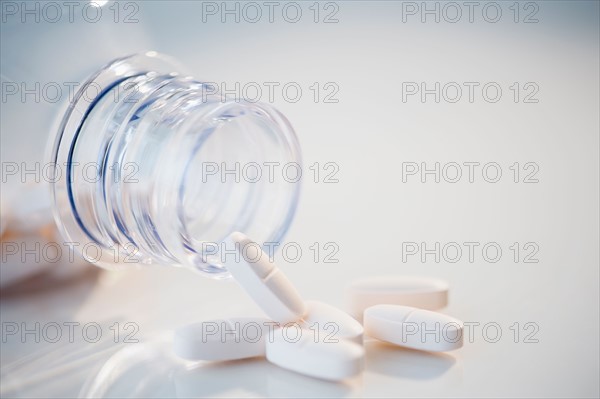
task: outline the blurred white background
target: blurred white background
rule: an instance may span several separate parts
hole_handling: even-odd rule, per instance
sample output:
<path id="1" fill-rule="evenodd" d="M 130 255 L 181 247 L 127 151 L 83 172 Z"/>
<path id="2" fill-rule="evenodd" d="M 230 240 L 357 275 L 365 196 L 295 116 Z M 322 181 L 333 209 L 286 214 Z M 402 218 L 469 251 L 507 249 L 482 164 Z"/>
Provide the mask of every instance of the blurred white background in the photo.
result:
<path id="1" fill-rule="evenodd" d="M 26 2 L 29 8 L 39 7 L 39 22 L 23 12 L 24 3 L 3 1 L 0 47 L 2 81 L 1 158 L 3 164 L 42 161 L 51 124 L 59 112 L 60 104 L 7 93 L 11 81 L 19 84 L 81 82 L 92 70 L 114 58 L 151 49 L 177 57 L 198 79 L 221 83 L 231 89 L 254 81 L 263 86 L 262 101 L 273 103 L 292 122 L 301 142 L 306 174 L 299 210 L 286 239 L 299 243 L 305 252 L 296 264 L 275 257 L 304 296 L 344 307 L 344 285 L 361 277 L 390 274 L 435 276 L 451 282 L 450 304 L 444 312 L 467 322 L 480 323 L 463 349 L 442 356 L 370 345 L 364 375 L 345 384 L 331 384 L 293 374 L 258 361 L 189 369 L 171 358 L 162 334 L 187 323 L 213 317 L 261 313 L 233 283 L 210 280 L 183 270 L 154 268 L 113 273 L 85 265 L 83 274 L 61 279 L 51 275 L 3 288 L 0 306 L 2 323 L 27 323 L 97 322 L 103 327 L 103 338 L 97 345 L 83 341 L 52 343 L 9 335 L 1 344 L 2 396 L 182 396 L 543 397 L 599 397 L 599 3 L 595 1 L 477 2 L 470 17 L 466 3 L 394 1 L 295 2 L 302 14 L 297 23 L 288 2 L 278 2 L 270 23 L 267 5 L 257 2 L 263 17 L 253 24 L 254 12 L 238 2 L 157 1 L 105 3 L 100 20 L 94 24 L 82 16 L 83 2 L 70 21 L 66 12 L 56 23 L 43 2 Z M 459 183 L 433 182 L 433 175 L 402 175 L 408 161 L 431 168 L 455 162 L 463 166 Z M 403 247 L 412 242 L 432 248 L 455 242 L 463 246 L 462 258 L 452 264 L 447 256 L 406 255 Z M 486 163 L 497 163 L 503 174 L 497 183 L 488 183 L 480 172 Z M 503 253 L 496 263 L 485 260 L 481 249 L 486 243 L 496 243 Z M 303 89 L 298 102 L 289 101 L 280 88 L 291 81 Z M 433 95 L 407 94 L 407 88 L 434 87 L 440 82 L 440 102 Z M 135 323 L 140 343 L 123 343 L 126 322 Z M 3 176 L 2 198 L 19 189 L 18 178 Z M 323 183 L 326 162 L 338 164 L 337 183 Z M 503 90 L 497 102 L 489 101 L 482 89 L 488 83 Z M 337 244 L 336 264 L 323 261 L 328 241 Z M 498 323 L 502 335 L 494 342 L 494 327 L 483 333 L 485 323 Z M 315 184 L 309 166 L 320 163 L 321 179 Z M 279 82 L 271 102 L 264 82 Z M 470 183 L 466 162 L 480 162 Z M 471 262 L 464 242 L 478 243 Z M 316 242 L 321 249 L 317 263 L 309 247 Z M 239 22 L 221 9 L 240 9 Z M 115 345 L 112 327 L 116 321 L 122 334 Z M 451 103 L 456 85 L 463 88 L 461 99 Z M 476 84 L 471 102 L 465 82 Z M 523 182 L 535 168 L 535 183 Z M 519 181 L 514 181 L 514 163 L 518 161 Z M 425 10 L 439 11 L 439 22 Z M 521 249 L 515 260 L 514 242 Z M 457 8 L 463 15 L 455 24 Z"/>

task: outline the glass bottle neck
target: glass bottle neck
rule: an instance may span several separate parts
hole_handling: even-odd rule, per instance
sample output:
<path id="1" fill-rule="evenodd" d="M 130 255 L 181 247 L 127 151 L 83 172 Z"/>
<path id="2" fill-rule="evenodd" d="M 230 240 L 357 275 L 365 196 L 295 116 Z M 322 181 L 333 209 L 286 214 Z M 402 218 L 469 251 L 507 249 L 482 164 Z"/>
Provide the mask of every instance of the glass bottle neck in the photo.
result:
<path id="1" fill-rule="evenodd" d="M 157 60 L 145 55 L 114 62 L 94 76 L 73 101 L 63 120 L 53 151 L 54 162 L 66 164 L 65 175 L 53 184 L 57 218 L 65 236 L 81 245 L 93 246 L 92 256 L 84 252 L 84 256 L 105 265 L 129 263 L 184 265 L 218 277 L 228 274 L 205 244 L 220 243 L 231 231 L 244 231 L 265 243 L 280 242 L 292 219 L 299 195 L 299 181 L 291 181 L 282 175 L 256 177 L 255 172 L 250 179 L 242 173 L 250 165 L 262 175 L 266 167 L 277 165 L 282 168 L 291 163 L 300 164 L 299 146 L 294 133 L 286 119 L 270 106 L 223 98 L 209 85 L 168 72 L 170 65 L 157 65 Z"/>

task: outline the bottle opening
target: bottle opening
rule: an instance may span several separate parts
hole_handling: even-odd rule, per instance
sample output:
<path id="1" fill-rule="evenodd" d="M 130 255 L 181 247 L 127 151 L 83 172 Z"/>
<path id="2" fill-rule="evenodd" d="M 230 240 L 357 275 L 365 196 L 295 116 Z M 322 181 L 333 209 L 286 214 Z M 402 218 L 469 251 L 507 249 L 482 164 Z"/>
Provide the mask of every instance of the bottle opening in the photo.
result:
<path id="1" fill-rule="evenodd" d="M 298 141 L 288 121 L 271 106 L 222 97 L 206 84 L 175 74 L 173 64 L 153 53 L 118 60 L 102 69 L 84 85 L 66 112 L 57 135 L 52 155 L 55 163 L 67 165 L 67 173 L 54 179 L 55 216 L 65 238 L 78 243 L 80 248 L 94 246 L 94 256 L 81 252 L 85 258 L 106 267 L 118 267 L 128 264 L 164 264 L 189 267 L 219 278 L 229 276 L 215 248 L 233 231 L 243 231 L 256 238 L 269 253 L 281 241 L 291 222 L 297 205 L 302 171 Z M 92 85 L 99 88 L 94 96 L 85 93 Z M 90 179 L 90 170 L 98 173 Z"/>

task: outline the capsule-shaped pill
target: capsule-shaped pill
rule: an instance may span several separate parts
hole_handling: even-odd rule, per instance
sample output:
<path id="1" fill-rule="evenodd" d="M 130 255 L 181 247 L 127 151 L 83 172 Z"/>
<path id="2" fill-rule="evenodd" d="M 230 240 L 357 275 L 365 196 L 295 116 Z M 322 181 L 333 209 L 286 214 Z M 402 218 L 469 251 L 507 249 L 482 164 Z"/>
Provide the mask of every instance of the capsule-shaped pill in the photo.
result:
<path id="1" fill-rule="evenodd" d="M 264 312 L 271 319 L 279 323 L 285 323 L 297 321 L 304 315 L 306 310 L 304 302 L 291 282 L 270 260 L 268 254 L 264 253 L 258 244 L 252 241 L 242 233 L 236 232 L 231 234 L 225 242 L 227 248 L 235 248 L 241 255 L 239 263 L 229 259 L 226 263 L 227 269 L 239 284 Z"/>
<path id="2" fill-rule="evenodd" d="M 275 330 L 272 339 L 267 340 L 266 347 L 266 357 L 272 363 L 280 367 L 309 376 L 334 381 L 338 381 L 351 377 L 360 373 L 363 367 L 364 355 L 364 348 L 356 343 L 346 340 L 337 340 L 337 342 L 328 342 L 327 340 L 315 339 L 314 331 L 301 329 L 296 325 L 292 327 L 284 327 Z"/>
<path id="3" fill-rule="evenodd" d="M 384 341 L 401 346 L 414 349 L 437 352 L 442 351 L 448 351 L 460 348 L 463 344 L 463 322 L 446 315 L 426 310 L 406 306 L 390 305 L 377 305 L 367 309 L 364 313 L 364 323 L 365 335 Z"/>
<path id="4" fill-rule="evenodd" d="M 265 356 L 265 343 L 269 336 L 269 331 L 273 330 L 276 323 L 264 318 L 242 318 L 221 319 L 199 322 L 182 327 L 175 331 L 173 342 L 173 350 L 178 356 L 188 360 L 196 360 L 217 361 L 234 360 L 261 356 Z"/>
<path id="5" fill-rule="evenodd" d="M 422 277 L 400 276 L 381 276 L 357 281 L 348 287 L 347 292 L 350 305 L 350 311 L 353 316 L 360 319 L 365 309 L 380 304 L 389 304 L 409 306 L 430 310 L 435 310 L 440 309 L 446 306 L 448 301 L 448 284 L 444 281 L 436 279 Z"/>

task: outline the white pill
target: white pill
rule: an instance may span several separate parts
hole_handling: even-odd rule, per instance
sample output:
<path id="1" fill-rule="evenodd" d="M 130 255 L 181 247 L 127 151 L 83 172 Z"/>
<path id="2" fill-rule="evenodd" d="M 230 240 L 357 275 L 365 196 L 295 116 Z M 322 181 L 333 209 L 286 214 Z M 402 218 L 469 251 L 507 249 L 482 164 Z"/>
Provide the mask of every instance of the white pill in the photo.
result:
<path id="1" fill-rule="evenodd" d="M 325 303 L 317 301 L 306 301 L 306 314 L 300 323 L 303 328 L 318 331 L 324 339 L 332 340 L 339 339 L 343 339 L 350 340 L 362 345 L 363 326 L 356 320 L 345 312 L 335 307 Z"/>
<path id="2" fill-rule="evenodd" d="M 280 367 L 309 376 L 327 380 L 338 381 L 359 374 L 363 368 L 364 350 L 362 346 L 350 341 L 342 340 L 335 342 L 328 342 L 324 340 L 316 340 L 312 331 L 301 329 L 296 325 L 292 327 L 284 327 L 276 330 L 272 338 L 266 342 L 266 357 L 272 363 Z"/>
<path id="3" fill-rule="evenodd" d="M 392 305 L 377 305 L 367 309 L 364 313 L 364 321 L 365 335 L 401 346 L 421 350 L 437 352 L 457 349 L 463 346 L 463 322 L 449 316 L 430 311 L 406 306 Z"/>
<path id="4" fill-rule="evenodd" d="M 184 359 L 193 360 L 220 361 L 241 359 L 261 356 L 265 356 L 265 343 L 269 336 L 269 331 L 275 329 L 275 323 L 267 319 L 261 318 L 230 318 L 205 321 L 188 325 L 176 330 L 173 341 L 173 352 Z"/>
<path id="5" fill-rule="evenodd" d="M 233 277 L 265 313 L 272 320 L 282 324 L 298 320 L 306 313 L 305 304 L 295 288 L 284 274 L 271 262 L 268 255 L 262 250 L 258 244 L 252 241 L 242 233 L 236 232 L 231 234 L 225 242 L 225 248 L 229 250 L 235 247 L 240 253 L 239 262 L 234 261 L 233 256 L 225 256 L 225 265 Z"/>
<path id="6" fill-rule="evenodd" d="M 365 309 L 372 306 L 380 304 L 391 304 L 409 306 L 430 310 L 435 310 L 440 309 L 446 306 L 448 301 L 448 284 L 444 281 L 435 279 L 405 276 L 382 276 L 358 281 L 348 287 L 347 291 L 349 298 L 351 314 L 360 319 Z"/>

